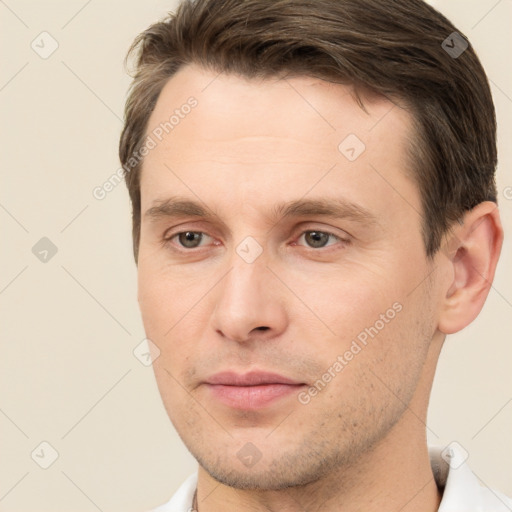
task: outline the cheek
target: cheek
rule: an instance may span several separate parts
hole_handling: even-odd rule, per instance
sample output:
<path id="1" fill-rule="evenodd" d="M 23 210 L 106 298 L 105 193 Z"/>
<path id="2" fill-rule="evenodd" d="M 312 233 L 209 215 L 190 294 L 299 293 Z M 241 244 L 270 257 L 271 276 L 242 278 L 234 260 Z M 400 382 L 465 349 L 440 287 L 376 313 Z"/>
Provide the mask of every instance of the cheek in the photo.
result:
<path id="1" fill-rule="evenodd" d="M 178 354 L 173 350 L 172 358 L 168 358 L 169 354 L 163 353 L 152 365 L 158 389 L 164 406 L 171 421 L 180 432 L 187 430 L 190 434 L 194 435 L 194 431 L 200 430 L 199 426 L 205 421 L 205 417 L 201 417 L 201 409 L 191 397 L 190 393 L 184 389 L 183 376 L 179 373 L 179 369 L 183 366 L 183 362 Z M 196 435 L 200 437 L 199 431 Z"/>
<path id="2" fill-rule="evenodd" d="M 143 321 L 148 337 L 153 336 L 157 339 L 169 338 L 175 325 L 191 311 L 201 292 L 192 282 L 185 282 L 167 268 L 158 268 L 150 263 L 144 262 L 138 269 L 138 300 Z"/>
<path id="3" fill-rule="evenodd" d="M 354 336 L 340 336 L 336 342 L 324 348 L 322 356 L 324 374 L 320 375 L 314 385 L 318 390 L 311 399 L 311 406 L 317 414 L 331 417 L 336 416 L 334 423 L 345 431 L 357 426 L 368 432 L 380 425 L 389 424 L 396 420 L 410 401 L 421 375 L 428 348 L 428 326 L 426 322 L 420 326 L 417 308 L 405 304 L 392 318 L 388 318 L 388 322 L 379 319 L 364 327 Z"/>
<path id="4" fill-rule="evenodd" d="M 204 283 L 196 279 L 180 276 L 174 271 L 170 272 L 169 269 L 157 269 L 145 264 L 138 267 L 138 290 L 139 306 L 146 335 L 151 340 L 157 345 L 160 351 L 160 355 L 153 364 L 158 383 L 167 383 L 161 388 L 161 393 L 169 393 L 169 389 L 178 387 L 173 377 L 182 382 L 184 378 L 184 373 L 201 349 L 199 342 L 204 337 L 203 333 L 208 324 L 210 302 L 206 293 L 208 288 Z"/>
<path id="5" fill-rule="evenodd" d="M 330 391 L 335 391 L 335 396 L 345 396 L 348 387 L 355 386 L 348 394 L 355 397 L 361 396 L 363 385 L 366 392 L 375 397 L 371 402 L 391 396 L 388 387 L 399 395 L 412 387 L 419 376 L 435 327 L 431 298 L 422 284 L 411 293 L 413 282 L 421 282 L 419 273 L 401 272 L 395 270 L 379 274 L 365 271 L 340 273 L 327 279 L 316 279 L 316 284 L 313 288 L 302 281 L 297 281 L 298 288 L 302 287 L 301 298 L 317 315 L 321 321 L 331 332 L 329 339 L 315 345 L 315 352 L 310 355 L 322 363 L 325 379 L 319 375 L 322 380 L 333 380 L 333 385 L 329 384 Z M 394 280 L 388 279 L 389 275 L 395 276 Z M 310 338 L 313 332 L 309 329 Z"/>
<path id="6" fill-rule="evenodd" d="M 160 337 L 164 332 L 164 324 L 172 320 L 169 316 L 168 305 L 169 305 L 168 296 L 169 291 L 168 287 L 163 284 L 148 267 L 139 265 L 138 272 L 138 296 L 139 306 L 146 334 L 150 339 Z"/>
<path id="7" fill-rule="evenodd" d="M 285 281 L 293 284 L 293 291 L 298 300 L 291 296 L 289 302 L 290 307 L 301 308 L 306 307 L 307 311 L 298 318 L 317 320 L 320 326 L 327 327 L 332 335 L 344 340 L 354 337 L 360 332 L 371 326 L 390 310 L 388 316 L 394 317 L 393 304 L 402 300 L 403 294 L 400 290 L 399 283 L 388 278 L 391 273 L 381 269 L 369 269 L 360 265 L 349 264 L 323 270 L 322 271 L 289 273 Z"/>

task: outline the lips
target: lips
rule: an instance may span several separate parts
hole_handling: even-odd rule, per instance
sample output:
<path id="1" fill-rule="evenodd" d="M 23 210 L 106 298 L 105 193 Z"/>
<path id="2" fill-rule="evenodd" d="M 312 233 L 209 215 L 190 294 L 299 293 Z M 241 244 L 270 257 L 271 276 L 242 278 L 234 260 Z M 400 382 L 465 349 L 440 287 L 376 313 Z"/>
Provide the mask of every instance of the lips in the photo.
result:
<path id="1" fill-rule="evenodd" d="M 238 374 L 234 372 L 222 372 L 214 375 L 206 380 L 207 384 L 233 386 L 255 386 L 273 384 L 297 385 L 302 383 L 274 373 L 254 371 L 244 374 Z"/>
<path id="2" fill-rule="evenodd" d="M 305 383 L 294 380 L 275 373 L 255 371 L 244 374 L 238 374 L 234 372 L 222 372 L 209 377 L 204 383 L 213 399 L 233 408 L 247 410 L 264 408 L 297 392 Z"/>

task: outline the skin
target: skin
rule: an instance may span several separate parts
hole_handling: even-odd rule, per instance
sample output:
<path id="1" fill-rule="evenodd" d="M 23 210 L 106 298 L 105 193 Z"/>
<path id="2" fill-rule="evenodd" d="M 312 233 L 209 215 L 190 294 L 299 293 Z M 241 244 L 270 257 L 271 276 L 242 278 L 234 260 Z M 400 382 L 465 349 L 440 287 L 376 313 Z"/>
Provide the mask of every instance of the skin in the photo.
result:
<path id="1" fill-rule="evenodd" d="M 145 157 L 141 179 L 142 220 L 138 271 L 138 297 L 146 334 L 161 351 L 153 366 L 164 405 L 182 440 L 199 462 L 198 499 L 200 511 L 435 511 L 442 496 L 435 484 L 428 457 L 425 432 L 426 411 L 435 367 L 446 334 L 460 330 L 477 316 L 487 296 L 501 246 L 502 232 L 495 203 L 482 203 L 466 215 L 462 224 L 456 224 L 432 261 L 426 257 L 421 233 L 420 194 L 412 178 L 405 147 L 412 137 L 410 113 L 381 97 L 363 98 L 367 113 L 358 106 L 351 87 L 305 77 L 265 80 L 251 80 L 214 73 L 191 64 L 181 69 L 165 86 L 148 123 L 147 135 L 192 96 L 199 102 Z M 274 372 L 311 386 L 349 349 L 359 333 L 374 325 L 396 303 L 402 308 L 328 384 L 305 405 L 292 394 L 258 411 L 237 410 L 215 400 L 203 382 L 215 373 L 228 370 L 243 373 L 256 369 Z M 343 199 L 370 213 L 373 220 L 308 212 L 284 217 L 275 214 L 276 206 L 293 201 Z M 172 197 L 199 203 L 210 215 L 150 215 L 147 210 Z M 356 134 L 367 148 L 351 163 L 337 147 L 350 134 Z M 253 263 L 246 262 L 235 250 L 250 235 L 263 250 Z M 250 442 L 262 457 L 248 468 L 236 454 Z M 199 247 L 186 248 L 178 234 L 189 231 L 204 233 Z M 316 234 L 326 245 L 310 247 L 313 240 L 308 230 L 335 235 Z"/>

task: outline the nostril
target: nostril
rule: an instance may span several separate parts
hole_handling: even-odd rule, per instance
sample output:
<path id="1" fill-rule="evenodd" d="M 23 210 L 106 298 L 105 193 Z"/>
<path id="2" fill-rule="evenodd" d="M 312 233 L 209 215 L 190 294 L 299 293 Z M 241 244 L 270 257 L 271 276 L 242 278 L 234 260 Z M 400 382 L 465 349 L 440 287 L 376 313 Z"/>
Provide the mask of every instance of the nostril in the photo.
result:
<path id="1" fill-rule="evenodd" d="M 269 327 L 267 326 L 259 326 L 261 327 L 257 327 L 256 329 L 261 331 L 265 331 L 269 329 Z"/>

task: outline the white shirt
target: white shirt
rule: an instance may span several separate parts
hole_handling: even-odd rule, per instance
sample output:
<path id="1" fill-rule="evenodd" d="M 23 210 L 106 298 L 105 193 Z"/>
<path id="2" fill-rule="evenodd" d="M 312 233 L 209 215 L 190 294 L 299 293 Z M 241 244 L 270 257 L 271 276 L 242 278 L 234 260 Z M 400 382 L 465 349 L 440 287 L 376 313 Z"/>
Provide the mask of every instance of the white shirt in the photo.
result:
<path id="1" fill-rule="evenodd" d="M 465 456 L 454 445 L 452 456 L 453 461 L 451 466 L 442 458 L 442 452 L 447 450 L 439 447 L 430 447 L 429 452 L 432 469 L 437 485 L 443 492 L 442 500 L 438 512 L 512 512 L 512 500 L 501 493 L 480 485 L 476 477 L 465 462 L 457 463 L 458 458 L 461 462 Z M 168 502 L 148 512 L 192 512 L 192 502 L 197 483 L 197 472 L 187 478 Z"/>

